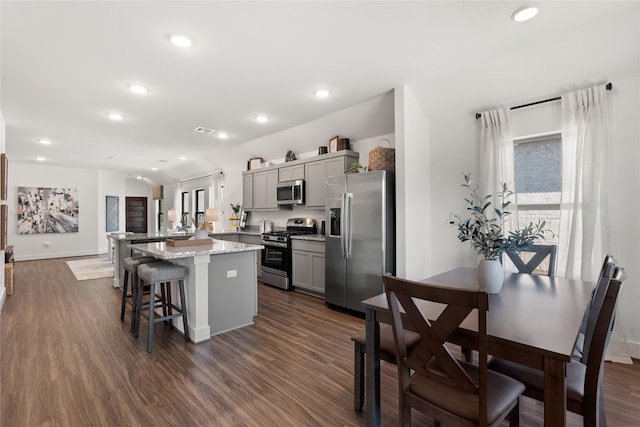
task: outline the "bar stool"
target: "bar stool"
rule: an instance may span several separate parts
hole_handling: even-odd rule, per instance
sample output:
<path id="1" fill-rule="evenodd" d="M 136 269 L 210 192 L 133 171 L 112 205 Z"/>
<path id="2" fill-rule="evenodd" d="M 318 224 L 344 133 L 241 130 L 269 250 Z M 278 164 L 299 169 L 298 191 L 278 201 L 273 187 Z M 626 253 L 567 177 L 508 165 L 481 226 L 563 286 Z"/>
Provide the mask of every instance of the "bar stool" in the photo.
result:
<path id="1" fill-rule="evenodd" d="M 128 257 L 123 259 L 123 266 L 124 272 L 123 287 L 120 318 L 122 323 L 124 320 L 127 300 L 131 299 L 132 303 L 131 332 L 134 332 L 134 317 L 136 296 L 137 270 L 138 266 L 144 263 L 160 261 L 150 256 L 137 256 L 135 257 Z M 131 283 L 131 292 L 129 292 L 129 283 Z"/>
<path id="2" fill-rule="evenodd" d="M 139 328 L 142 309 L 148 307 L 148 316 L 149 320 L 148 333 L 148 352 L 152 352 L 154 324 L 159 322 L 166 321 L 179 317 L 183 318 L 183 324 L 185 341 L 189 341 L 188 323 L 185 308 L 185 294 L 184 290 L 185 268 L 168 262 L 154 262 L 139 265 L 137 271 L 138 281 L 136 285 L 137 289 L 136 295 L 137 297 L 136 306 L 137 310 L 135 314 L 135 336 L 139 337 Z M 171 285 L 177 282 L 178 286 L 181 304 L 182 308 L 174 305 L 171 300 Z M 143 303 L 142 298 L 143 290 L 145 286 L 149 286 L 149 301 Z M 158 301 L 155 296 L 156 292 L 156 285 L 160 285 L 161 298 Z M 163 313 L 162 317 L 155 317 L 155 308 L 162 308 Z"/>

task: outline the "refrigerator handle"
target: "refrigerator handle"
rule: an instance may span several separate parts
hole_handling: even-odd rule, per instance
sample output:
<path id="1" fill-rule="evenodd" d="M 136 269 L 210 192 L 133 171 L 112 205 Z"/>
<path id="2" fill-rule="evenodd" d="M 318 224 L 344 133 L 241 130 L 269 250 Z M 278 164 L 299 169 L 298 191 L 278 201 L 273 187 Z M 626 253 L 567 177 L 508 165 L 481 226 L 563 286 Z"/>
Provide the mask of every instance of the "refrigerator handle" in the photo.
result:
<path id="1" fill-rule="evenodd" d="M 345 209 L 346 193 L 343 193 L 341 199 L 340 232 L 342 258 L 346 258 L 346 230 L 345 226 L 346 220 L 346 213 Z"/>
<path id="2" fill-rule="evenodd" d="M 344 233 L 345 242 L 346 250 L 346 258 L 349 259 L 351 258 L 352 248 L 352 205 L 353 193 L 346 193 L 345 196 L 346 201 L 345 205 L 346 209 L 345 216 L 346 229 Z"/>

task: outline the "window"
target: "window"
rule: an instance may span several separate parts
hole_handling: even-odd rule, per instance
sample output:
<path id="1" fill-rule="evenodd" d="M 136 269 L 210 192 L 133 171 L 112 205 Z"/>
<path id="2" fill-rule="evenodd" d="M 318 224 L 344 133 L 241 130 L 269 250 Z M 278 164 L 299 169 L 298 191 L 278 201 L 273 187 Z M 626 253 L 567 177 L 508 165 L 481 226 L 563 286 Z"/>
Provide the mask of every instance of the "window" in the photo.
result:
<path id="1" fill-rule="evenodd" d="M 163 218 L 163 199 L 157 199 L 156 202 L 157 222 L 157 227 L 158 231 L 160 231 L 164 229 Z"/>
<path id="2" fill-rule="evenodd" d="M 195 191 L 196 209 L 196 226 L 198 229 L 200 225 L 204 223 L 205 219 L 205 203 L 204 199 L 205 191 L 204 189 L 200 189 Z"/>
<path id="3" fill-rule="evenodd" d="M 515 184 L 516 202 L 518 210 L 518 223 L 522 225 L 541 220 L 546 221 L 554 235 L 547 235 L 540 244 L 557 244 L 559 232 L 562 173 L 562 146 L 560 132 L 541 136 L 518 138 L 514 140 L 515 174 Z"/>
<path id="4" fill-rule="evenodd" d="M 182 227 L 186 228 L 189 224 L 188 219 L 189 221 L 189 192 L 182 192 L 181 195 L 181 207 L 182 217 L 181 221 Z"/>

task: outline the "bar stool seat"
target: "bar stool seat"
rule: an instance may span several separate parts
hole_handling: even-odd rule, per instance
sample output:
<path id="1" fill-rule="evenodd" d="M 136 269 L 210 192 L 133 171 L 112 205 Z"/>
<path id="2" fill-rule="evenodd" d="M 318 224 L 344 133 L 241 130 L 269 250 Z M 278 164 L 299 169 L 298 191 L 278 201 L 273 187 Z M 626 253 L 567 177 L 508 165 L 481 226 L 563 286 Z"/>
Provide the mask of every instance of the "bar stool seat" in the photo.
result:
<path id="1" fill-rule="evenodd" d="M 148 352 L 152 352 L 154 324 L 159 322 L 166 321 L 179 317 L 183 318 L 183 324 L 185 341 L 189 341 L 188 323 L 185 308 L 185 294 L 184 290 L 185 268 L 168 262 L 154 262 L 154 263 L 139 264 L 137 271 L 138 280 L 137 285 L 136 320 L 135 337 L 139 335 L 140 318 L 143 307 L 148 309 L 149 326 L 148 327 Z M 181 308 L 171 302 L 171 285 L 177 282 L 180 298 Z M 145 286 L 149 286 L 149 301 L 143 303 L 142 298 L 143 290 Z M 161 297 L 159 301 L 155 299 L 156 289 L 156 284 L 160 286 Z M 161 317 L 156 317 L 155 308 L 161 308 L 163 313 Z"/>
<path id="2" fill-rule="evenodd" d="M 131 300 L 132 305 L 131 332 L 134 332 L 134 323 L 135 301 L 136 301 L 135 294 L 137 288 L 135 284 L 137 283 L 137 267 L 144 263 L 160 261 L 150 256 L 138 256 L 136 257 L 128 257 L 123 259 L 123 263 L 124 275 L 120 318 L 122 323 L 124 320 L 127 300 Z M 131 288 L 129 291 L 129 284 Z"/>

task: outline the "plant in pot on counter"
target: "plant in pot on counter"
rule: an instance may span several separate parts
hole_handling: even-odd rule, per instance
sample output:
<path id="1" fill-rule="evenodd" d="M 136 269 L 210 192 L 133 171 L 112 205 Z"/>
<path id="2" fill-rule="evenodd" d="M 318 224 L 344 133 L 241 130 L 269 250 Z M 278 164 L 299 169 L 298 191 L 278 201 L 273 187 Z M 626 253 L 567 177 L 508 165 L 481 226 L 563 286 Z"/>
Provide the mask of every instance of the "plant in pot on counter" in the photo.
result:
<path id="1" fill-rule="evenodd" d="M 458 231 L 458 239 L 462 242 L 469 242 L 474 250 L 484 258 L 480 263 L 478 269 L 478 279 L 481 286 L 487 288 L 490 293 L 497 293 L 501 289 L 504 277 L 501 256 L 506 251 L 517 251 L 529 249 L 538 238 L 544 239 L 546 233 L 551 233 L 545 221 L 531 222 L 525 227 L 517 230 L 509 231 L 505 236 L 504 229 L 505 221 L 511 213 L 507 209 L 511 203 L 510 199 L 513 193 L 504 182 L 500 190 L 496 195 L 500 206 L 492 208 L 494 195 L 480 195 L 478 187 L 473 185 L 470 174 L 463 174 L 464 178 L 463 186 L 471 192 L 466 199 L 468 216 L 464 217 L 457 214 L 450 215 L 449 224 L 456 227 Z"/>
<path id="2" fill-rule="evenodd" d="M 230 204 L 231 207 L 234 213 L 230 219 L 234 220 L 233 219 L 237 220 L 240 218 L 238 217 L 241 207 L 242 206 L 238 203 L 236 204 Z"/>

